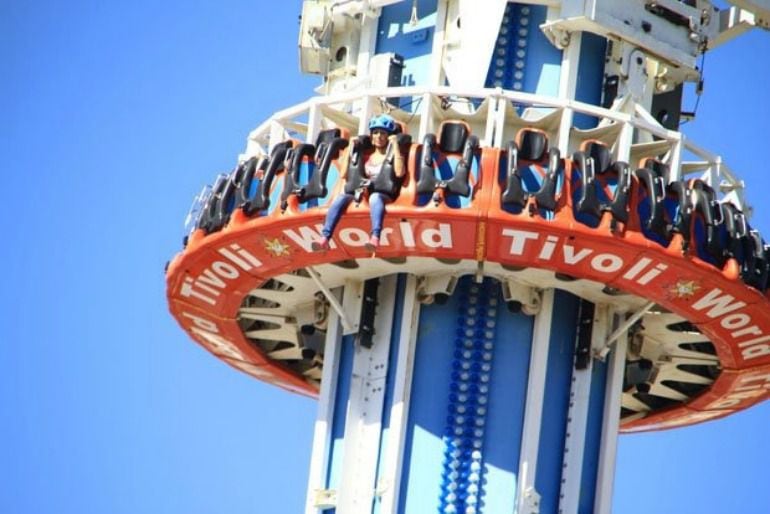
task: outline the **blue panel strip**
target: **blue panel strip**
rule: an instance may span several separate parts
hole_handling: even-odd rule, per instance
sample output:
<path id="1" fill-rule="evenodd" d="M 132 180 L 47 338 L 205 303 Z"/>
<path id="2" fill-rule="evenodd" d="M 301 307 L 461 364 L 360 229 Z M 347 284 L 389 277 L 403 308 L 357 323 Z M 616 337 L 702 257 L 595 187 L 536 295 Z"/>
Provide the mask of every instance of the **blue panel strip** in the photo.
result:
<path id="1" fill-rule="evenodd" d="M 444 437 L 444 454 L 441 493 L 439 497 L 439 513 L 475 512 L 479 507 L 479 498 L 484 490 L 483 455 L 487 412 L 489 408 L 489 398 L 496 329 L 498 294 L 497 282 L 487 279 L 481 284 L 472 283 L 469 276 L 461 281 L 458 291 L 461 306 L 457 318 L 447 419 Z"/>
<path id="2" fill-rule="evenodd" d="M 606 362 L 594 361 L 592 369 L 592 380 L 591 384 L 583 464 L 581 476 L 581 491 L 578 510 L 579 514 L 591 514 L 594 507 L 602 428 L 605 400 L 605 391 L 608 369 Z"/>
<path id="3" fill-rule="evenodd" d="M 419 20 L 415 27 L 410 24 L 412 2 L 400 2 L 383 8 L 379 20 L 375 54 L 390 53 L 396 53 L 404 58 L 404 67 L 402 77 L 402 85 L 407 86 L 424 85 L 428 83 L 428 78 L 436 20 L 437 0 L 418 0 L 417 8 Z M 408 110 L 415 110 L 416 105 L 411 105 L 411 100 L 404 100 L 401 107 Z"/>
<path id="4" fill-rule="evenodd" d="M 513 513 L 518 483 L 518 472 L 531 350 L 534 317 L 511 313 L 501 306 L 497 316 L 497 335 L 494 351 L 494 361 L 484 447 L 484 474 L 485 482 L 480 511 L 488 514 L 503 513 Z M 502 294 L 499 294 L 499 305 L 504 306 Z"/>
<path id="5" fill-rule="evenodd" d="M 550 339 L 545 391 L 535 487 L 541 496 L 540 511 L 547 513 L 557 513 L 558 506 L 566 426 L 573 364 L 579 299 L 575 296 L 558 289 L 555 294 L 553 313 L 552 331 Z"/>
<path id="6" fill-rule="evenodd" d="M 604 66 L 606 47 L 607 43 L 605 38 L 588 32 L 582 33 L 575 99 L 579 101 L 595 105 L 601 105 L 604 74 Z M 584 129 L 596 127 L 598 118 L 579 113 L 576 113 L 573 119 L 573 126 Z"/>
<path id="7" fill-rule="evenodd" d="M 326 487 L 330 489 L 337 489 L 341 477 L 345 427 L 348 402 L 350 391 L 354 351 L 354 340 L 352 336 L 346 336 L 341 339 L 340 359 L 338 372 L 336 392 L 332 425 L 332 437 L 329 452 Z"/>
<path id="8" fill-rule="evenodd" d="M 459 304 L 458 295 L 452 295 L 445 305 L 434 304 L 421 306 L 413 370 L 413 376 L 406 436 L 398 513 L 427 513 L 437 511 L 444 447 L 442 436 L 446 422 L 447 402 L 452 369 L 453 347 L 451 343 L 455 338 L 456 328 L 455 320 Z"/>

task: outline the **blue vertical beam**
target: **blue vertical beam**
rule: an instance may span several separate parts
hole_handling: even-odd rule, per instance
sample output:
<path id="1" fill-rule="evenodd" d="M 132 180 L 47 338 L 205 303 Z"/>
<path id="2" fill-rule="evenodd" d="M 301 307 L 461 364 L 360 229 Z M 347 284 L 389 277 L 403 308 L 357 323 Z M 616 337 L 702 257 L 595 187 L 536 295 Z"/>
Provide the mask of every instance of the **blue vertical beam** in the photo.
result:
<path id="1" fill-rule="evenodd" d="M 452 295 L 445 305 L 434 304 L 421 306 L 415 353 L 409 410 L 407 423 L 398 513 L 422 513 L 437 512 L 444 448 L 442 438 L 446 422 L 447 404 L 451 374 L 451 362 L 454 352 L 452 342 L 455 338 L 456 326 L 455 320 L 459 304 L 458 295 Z"/>
<path id="2" fill-rule="evenodd" d="M 578 510 L 579 514 L 591 514 L 594 510 L 597 482 L 597 478 L 605 404 L 605 395 L 608 367 L 606 362 L 594 360 L 592 367 L 591 383 L 586 431 L 586 438 L 584 446 L 583 466 L 581 476 L 581 487 Z"/>
<path id="3" fill-rule="evenodd" d="M 577 75 L 575 99 L 593 105 L 601 105 L 605 58 L 607 42 L 605 38 L 588 32 L 581 32 L 581 39 L 580 54 Z M 586 129 L 595 127 L 599 120 L 595 117 L 580 113 L 576 113 L 573 118 L 573 125 L 578 128 Z"/>
<path id="4" fill-rule="evenodd" d="M 557 290 L 555 294 L 551 334 L 546 375 L 546 387 L 544 397 L 535 489 L 540 495 L 540 511 L 544 513 L 555 513 L 558 507 L 560 486 L 571 380 L 573 367 L 579 298 L 566 292 Z"/>
<path id="5" fill-rule="evenodd" d="M 492 514 L 497 513 L 512 513 L 514 509 L 519 477 L 517 476 L 520 456 L 525 404 L 528 380 L 534 317 L 507 311 L 501 294 L 497 303 L 501 306 L 497 316 L 497 335 L 495 343 L 494 359 L 487 425 L 484 447 L 484 475 L 485 481 L 481 512 Z"/>
<path id="6" fill-rule="evenodd" d="M 347 408 L 350 391 L 354 351 L 354 341 L 352 336 L 344 336 L 341 341 L 336 393 L 334 400 L 334 409 L 331 429 L 332 433 L 329 451 L 326 485 L 326 489 L 337 489 L 341 476 Z M 336 509 L 328 509 L 323 512 L 334 513 Z"/>

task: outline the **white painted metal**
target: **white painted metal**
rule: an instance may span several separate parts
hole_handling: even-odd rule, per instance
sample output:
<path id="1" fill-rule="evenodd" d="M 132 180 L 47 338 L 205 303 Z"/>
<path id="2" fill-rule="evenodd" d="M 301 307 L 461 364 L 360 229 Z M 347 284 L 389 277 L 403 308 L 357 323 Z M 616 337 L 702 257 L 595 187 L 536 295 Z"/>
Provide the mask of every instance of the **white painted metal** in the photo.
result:
<path id="1" fill-rule="evenodd" d="M 574 369 L 573 373 L 566 433 L 559 506 L 559 514 L 577 514 L 580 499 L 583 463 L 589 405 L 593 363 L 589 360 L 589 365 L 583 370 Z M 592 348 L 602 345 L 606 339 L 609 325 L 608 308 L 603 305 L 596 305 L 593 322 L 591 344 Z"/>
<path id="2" fill-rule="evenodd" d="M 482 88 L 484 84 L 498 33 L 496 29 L 499 28 L 508 0 L 486 0 L 482 2 L 475 0 L 455 0 L 450 6 L 449 22 L 446 28 L 447 43 L 443 63 L 448 81 L 456 87 Z"/>
<path id="3" fill-rule="evenodd" d="M 396 514 L 400 492 L 400 480 L 403 464 L 403 454 L 405 442 L 411 390 L 413 368 L 420 311 L 420 304 L 416 300 L 416 290 L 417 278 L 413 275 L 409 275 L 406 282 L 403 298 L 401 330 L 399 336 L 399 350 L 396 365 L 392 406 L 390 413 L 390 423 L 388 440 L 384 458 L 383 474 L 377 489 L 382 492 L 380 513 L 385 514 Z"/>
<path id="4" fill-rule="evenodd" d="M 564 51 L 562 55 L 562 62 L 560 70 L 559 97 L 565 99 L 575 98 L 577 86 L 577 77 L 582 40 L 582 33 L 573 33 L 570 38 L 568 47 Z M 565 109 L 560 121 L 557 145 L 562 156 L 566 156 L 569 150 L 569 138 L 573 117 L 573 111 L 570 109 Z"/>
<path id="5" fill-rule="evenodd" d="M 311 267 L 307 267 L 306 269 L 308 273 L 313 280 L 327 299 L 333 309 L 338 315 L 346 333 L 351 332 L 354 328 L 353 322 L 349 320 L 343 307 L 328 287 L 325 285 L 317 271 Z"/>
<path id="6" fill-rule="evenodd" d="M 332 425 L 337 387 L 337 374 L 339 362 L 341 333 L 339 321 L 339 317 L 335 311 L 330 311 L 325 340 L 324 363 L 320 391 L 319 395 L 317 416 L 314 428 L 313 445 L 311 455 L 305 514 L 317 514 L 318 510 L 316 504 L 318 492 L 325 489 L 326 471 L 328 467 L 329 450 L 331 442 Z"/>
<path id="7" fill-rule="evenodd" d="M 443 65 L 445 46 L 445 40 L 448 4 L 448 0 L 437 0 L 436 22 L 434 30 L 432 46 L 432 54 L 428 76 L 428 84 L 432 86 L 439 86 L 443 84 L 445 75 L 443 71 Z"/>
<path id="8" fill-rule="evenodd" d="M 626 319 L 619 325 L 607 339 L 603 347 L 609 346 L 616 340 L 623 335 L 626 334 L 629 328 L 646 314 L 655 304 L 655 302 L 650 301 L 641 308 Z"/>
<path id="9" fill-rule="evenodd" d="M 605 393 L 604 408 L 596 486 L 596 493 L 594 507 L 594 514 L 611 514 L 612 496 L 617 448 L 617 439 L 619 429 L 623 382 L 625 368 L 627 341 L 627 329 L 615 345 L 608 364 L 608 372 Z"/>
<path id="10" fill-rule="evenodd" d="M 526 399 L 522 435 L 517 496 L 517 514 L 526 514 L 531 512 L 532 500 L 536 494 L 535 483 L 541 427 L 547 365 L 553 315 L 554 299 L 554 289 L 547 289 L 542 292 L 542 301 L 540 311 L 536 316 L 533 331 Z"/>
<path id="11" fill-rule="evenodd" d="M 386 385 L 392 318 L 394 309 L 396 288 L 396 275 L 380 278 L 374 327 L 373 345 L 369 349 L 356 344 L 354 357 L 345 429 L 345 437 L 343 450 L 342 475 L 337 495 L 338 505 L 336 512 L 340 514 L 362 514 L 371 511 L 375 490 L 375 483 L 381 431 L 381 424 Z"/>

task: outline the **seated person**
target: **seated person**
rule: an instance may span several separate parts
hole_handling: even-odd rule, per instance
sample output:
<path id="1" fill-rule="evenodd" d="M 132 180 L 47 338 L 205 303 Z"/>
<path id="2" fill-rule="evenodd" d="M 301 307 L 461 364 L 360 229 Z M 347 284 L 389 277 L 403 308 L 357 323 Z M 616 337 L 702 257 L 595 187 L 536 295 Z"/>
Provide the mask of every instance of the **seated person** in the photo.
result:
<path id="1" fill-rule="evenodd" d="M 374 117 L 370 120 L 369 128 L 373 151 L 366 157 L 365 168 L 367 179 L 372 182 L 381 171 L 385 161 L 386 153 L 389 143 L 396 145 L 396 122 L 391 116 L 383 114 Z M 313 250 L 317 251 L 329 249 L 329 241 L 340 218 L 354 198 L 354 194 L 344 192 L 335 198 L 328 210 L 324 226 L 322 230 L 323 238 L 313 243 Z M 385 212 L 385 205 L 393 200 L 388 194 L 372 191 L 369 195 L 371 226 L 370 238 L 366 245 L 367 250 L 374 251 L 379 245 L 379 240 L 382 229 Z M 396 146 L 394 154 L 393 166 L 396 177 L 401 178 L 405 172 L 404 158 Z M 341 176 L 343 180 L 347 177 L 350 165 L 350 152 L 348 152 L 341 168 Z M 351 140 L 351 149 L 355 143 Z"/>

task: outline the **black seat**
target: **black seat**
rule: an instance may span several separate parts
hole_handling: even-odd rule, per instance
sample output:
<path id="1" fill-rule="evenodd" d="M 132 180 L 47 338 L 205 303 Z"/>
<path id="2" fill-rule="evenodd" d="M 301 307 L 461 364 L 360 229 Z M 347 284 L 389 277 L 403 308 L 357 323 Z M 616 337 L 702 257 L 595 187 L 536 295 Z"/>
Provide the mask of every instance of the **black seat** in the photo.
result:
<path id="1" fill-rule="evenodd" d="M 624 223 L 628 221 L 628 201 L 631 182 L 631 176 L 630 169 L 627 163 L 621 161 L 613 162 L 611 153 L 608 147 L 602 143 L 594 141 L 587 141 L 580 150 L 573 155 L 573 161 L 574 165 L 572 179 L 575 206 L 577 215 L 586 214 L 598 221 L 602 213 L 608 211 L 612 213 L 613 219 Z"/>
<path id="2" fill-rule="evenodd" d="M 250 172 L 245 174 L 238 190 L 237 207 L 242 209 L 245 214 L 249 216 L 257 212 L 267 209 L 270 203 L 270 196 L 272 185 L 276 175 L 285 169 L 286 165 L 287 154 L 294 144 L 291 139 L 276 145 L 272 150 L 269 158 L 262 159 Z M 260 182 L 252 188 L 253 181 L 256 176 Z"/>
<path id="3" fill-rule="evenodd" d="M 366 157 L 372 150 L 371 138 L 367 135 L 363 135 L 354 140 L 351 152 L 345 187 L 345 193 L 356 195 L 356 201 L 360 201 L 363 192 L 376 192 L 388 195 L 391 199 L 395 199 L 400 192 L 403 177 L 396 177 L 394 163 L 396 151 L 404 153 L 405 148 L 411 144 L 411 136 L 401 133 L 398 129 L 395 145 L 389 141 L 380 173 L 372 181 L 367 176 L 365 166 Z"/>
<path id="4" fill-rule="evenodd" d="M 306 143 L 299 144 L 291 151 L 288 162 L 286 179 L 281 197 L 281 208 L 285 209 L 290 195 L 295 195 L 300 202 L 306 202 L 313 199 L 325 197 L 328 193 L 327 180 L 328 174 L 333 161 L 339 157 L 339 153 L 347 146 L 348 140 L 342 136 L 342 131 L 338 128 L 321 131 L 316 140 L 315 145 Z M 309 177 L 302 181 L 302 170 Z"/>
<path id="5" fill-rule="evenodd" d="M 217 230 L 215 223 L 217 216 L 217 211 L 221 202 L 222 196 L 229 178 L 226 174 L 220 174 L 217 178 L 212 186 L 211 191 L 205 203 L 200 216 L 196 225 L 196 229 L 201 229 L 207 234 Z"/>
<path id="6" fill-rule="evenodd" d="M 442 189 L 446 195 L 454 195 L 466 197 L 470 196 L 471 189 L 469 181 L 473 158 L 478 151 L 479 145 L 478 138 L 471 134 L 469 124 L 459 121 L 444 121 L 440 127 L 440 135 L 437 141 L 435 134 L 427 134 L 423 141 L 422 158 L 419 177 L 416 187 L 417 194 L 433 194 L 437 189 Z M 441 178 L 436 178 L 436 168 L 444 166 L 446 162 L 447 170 L 439 170 Z"/>
<path id="7" fill-rule="evenodd" d="M 510 141 L 507 146 L 507 165 L 505 171 L 505 187 L 501 195 L 501 204 L 523 208 L 527 203 L 530 196 L 534 198 L 538 207 L 553 211 L 556 207 L 557 190 L 562 167 L 560 153 L 557 148 L 548 148 L 548 136 L 541 130 L 526 128 L 520 130 L 515 141 Z"/>

